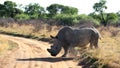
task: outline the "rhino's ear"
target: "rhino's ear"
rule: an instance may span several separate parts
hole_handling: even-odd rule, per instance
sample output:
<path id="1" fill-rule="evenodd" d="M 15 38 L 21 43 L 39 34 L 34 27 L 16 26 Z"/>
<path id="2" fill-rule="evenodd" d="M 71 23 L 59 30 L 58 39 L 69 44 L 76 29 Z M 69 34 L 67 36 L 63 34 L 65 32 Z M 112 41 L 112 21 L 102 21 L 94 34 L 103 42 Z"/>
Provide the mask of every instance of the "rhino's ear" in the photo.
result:
<path id="1" fill-rule="evenodd" d="M 51 38 L 56 39 L 57 39 L 57 36 L 53 37 L 55 36 L 50 35 Z"/>
<path id="2" fill-rule="evenodd" d="M 49 36 L 54 39 L 55 37 L 51 35 Z"/>

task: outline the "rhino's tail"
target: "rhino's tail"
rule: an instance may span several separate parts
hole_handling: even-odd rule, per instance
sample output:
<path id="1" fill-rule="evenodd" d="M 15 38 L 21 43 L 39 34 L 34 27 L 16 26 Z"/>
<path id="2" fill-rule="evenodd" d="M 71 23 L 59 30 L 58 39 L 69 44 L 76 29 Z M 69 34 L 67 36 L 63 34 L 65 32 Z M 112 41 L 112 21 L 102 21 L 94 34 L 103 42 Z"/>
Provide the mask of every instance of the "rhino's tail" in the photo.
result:
<path id="1" fill-rule="evenodd" d="M 102 38 L 100 34 L 99 33 L 99 38 L 101 41 L 101 37 Z"/>
<path id="2" fill-rule="evenodd" d="M 100 40 L 101 40 L 102 37 L 99 31 L 93 26 L 90 28 L 92 28 L 96 31 L 98 35 Z"/>
<path id="3" fill-rule="evenodd" d="M 100 33 L 98 32 L 100 31 L 97 31 L 100 41 L 102 37 Z"/>

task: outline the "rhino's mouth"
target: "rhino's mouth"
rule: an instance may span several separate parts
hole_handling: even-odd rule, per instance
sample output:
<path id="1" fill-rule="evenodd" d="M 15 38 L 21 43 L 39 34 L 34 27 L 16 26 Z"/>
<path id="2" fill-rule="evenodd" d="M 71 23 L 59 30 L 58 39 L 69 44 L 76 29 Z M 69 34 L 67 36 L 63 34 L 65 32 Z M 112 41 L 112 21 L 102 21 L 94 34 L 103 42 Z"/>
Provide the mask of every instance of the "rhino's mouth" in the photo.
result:
<path id="1" fill-rule="evenodd" d="M 57 52 L 51 49 L 47 49 L 47 51 L 52 55 L 50 56 L 55 56 L 58 55 L 54 52 Z"/>

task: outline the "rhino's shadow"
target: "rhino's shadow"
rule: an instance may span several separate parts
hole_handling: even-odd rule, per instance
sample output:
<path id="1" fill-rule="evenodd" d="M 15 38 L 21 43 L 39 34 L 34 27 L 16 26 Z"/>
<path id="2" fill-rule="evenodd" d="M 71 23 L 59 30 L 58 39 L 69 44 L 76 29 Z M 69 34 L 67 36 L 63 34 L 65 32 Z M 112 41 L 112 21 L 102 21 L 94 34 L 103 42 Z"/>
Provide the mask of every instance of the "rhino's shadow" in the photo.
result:
<path id="1" fill-rule="evenodd" d="M 55 62 L 64 61 L 73 60 L 73 58 L 58 57 L 55 58 L 51 57 L 45 57 L 43 58 L 29 58 L 21 59 L 17 59 L 17 61 L 38 61 L 51 62 Z"/>

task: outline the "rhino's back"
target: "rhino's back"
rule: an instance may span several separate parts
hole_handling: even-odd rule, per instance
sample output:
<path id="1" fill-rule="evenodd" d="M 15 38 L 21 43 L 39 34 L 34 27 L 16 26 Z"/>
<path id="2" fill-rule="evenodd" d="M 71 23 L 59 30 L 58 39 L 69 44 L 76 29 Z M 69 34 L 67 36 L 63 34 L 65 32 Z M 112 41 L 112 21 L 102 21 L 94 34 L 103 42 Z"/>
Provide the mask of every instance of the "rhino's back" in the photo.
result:
<path id="1" fill-rule="evenodd" d="M 74 34 L 75 41 L 73 42 L 77 44 L 76 45 L 78 44 L 80 46 L 84 46 L 88 44 L 90 42 L 93 31 L 90 29 L 75 29 L 74 32 L 75 36 Z"/>

